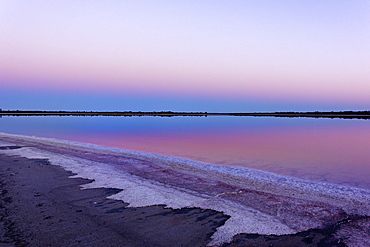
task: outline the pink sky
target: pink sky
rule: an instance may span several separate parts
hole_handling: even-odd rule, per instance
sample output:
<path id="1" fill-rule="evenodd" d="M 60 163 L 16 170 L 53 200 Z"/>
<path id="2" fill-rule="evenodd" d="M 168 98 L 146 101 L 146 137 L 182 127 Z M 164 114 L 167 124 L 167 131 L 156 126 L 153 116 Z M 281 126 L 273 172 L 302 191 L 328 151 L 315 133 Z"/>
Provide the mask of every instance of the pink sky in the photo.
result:
<path id="1" fill-rule="evenodd" d="M 366 1 L 247 1 L 123 1 L 96 2 L 82 1 L 16 1 L 4 0 L 0 5 L 0 88 L 14 90 L 18 89 L 75 92 L 87 91 L 92 93 L 153 94 L 163 97 L 167 94 L 202 97 L 224 97 L 228 99 L 254 97 L 262 101 L 288 99 L 295 101 L 340 102 L 351 107 L 352 103 L 366 105 L 370 104 L 370 3 Z"/>

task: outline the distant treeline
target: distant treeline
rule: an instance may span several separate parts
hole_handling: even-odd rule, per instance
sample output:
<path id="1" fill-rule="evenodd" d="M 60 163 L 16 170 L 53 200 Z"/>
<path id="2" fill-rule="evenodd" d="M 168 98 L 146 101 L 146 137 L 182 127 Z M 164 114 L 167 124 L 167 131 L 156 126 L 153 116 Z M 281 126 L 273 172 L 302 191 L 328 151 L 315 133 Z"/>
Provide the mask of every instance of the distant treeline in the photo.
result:
<path id="1" fill-rule="evenodd" d="M 23 116 L 50 116 L 54 115 L 61 116 L 203 116 L 209 114 L 206 112 L 181 112 L 163 111 L 157 112 L 153 111 L 153 112 L 129 111 L 32 111 L 14 110 L 0 111 L 0 115 Z"/>
<path id="2" fill-rule="evenodd" d="M 326 115 L 330 114 L 343 115 L 370 115 L 370 111 L 341 111 L 337 112 L 333 111 L 329 112 L 324 112 L 317 111 L 313 112 L 275 112 L 275 114 L 322 114 Z"/>
<path id="3" fill-rule="evenodd" d="M 249 113 L 228 113 L 206 112 L 183 112 L 161 111 L 146 112 L 136 111 L 34 111 L 12 110 L 0 110 L 0 117 L 3 116 L 129 116 L 158 116 L 163 117 L 186 116 L 249 116 L 260 117 L 264 116 L 275 117 L 302 117 L 325 118 L 345 118 L 370 119 L 370 111 L 341 111 L 321 112 L 317 111 L 313 112 L 291 112 Z"/>

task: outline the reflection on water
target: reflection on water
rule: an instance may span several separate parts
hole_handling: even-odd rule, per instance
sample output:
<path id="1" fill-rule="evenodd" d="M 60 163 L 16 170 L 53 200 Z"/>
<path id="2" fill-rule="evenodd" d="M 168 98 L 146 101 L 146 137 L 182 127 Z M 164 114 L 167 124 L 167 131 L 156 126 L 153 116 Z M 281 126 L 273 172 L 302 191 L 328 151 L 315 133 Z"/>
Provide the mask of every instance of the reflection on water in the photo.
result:
<path id="1" fill-rule="evenodd" d="M 2 117 L 0 121 L 0 132 L 50 137 L 91 143 L 113 147 L 181 157 L 211 163 L 230 166 L 243 166 L 298 177 L 319 181 L 325 181 L 355 186 L 370 189 L 370 147 L 370 122 L 366 120 L 268 118 L 238 117 L 175 117 L 171 118 L 151 117 Z"/>

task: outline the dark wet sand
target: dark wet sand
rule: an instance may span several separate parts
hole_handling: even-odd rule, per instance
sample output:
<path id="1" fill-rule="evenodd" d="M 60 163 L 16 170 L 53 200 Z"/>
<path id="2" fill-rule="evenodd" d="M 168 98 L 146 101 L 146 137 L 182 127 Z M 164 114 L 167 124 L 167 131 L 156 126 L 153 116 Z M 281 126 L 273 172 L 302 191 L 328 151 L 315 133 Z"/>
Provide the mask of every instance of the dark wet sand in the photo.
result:
<path id="1" fill-rule="evenodd" d="M 79 185 L 91 182 L 90 180 L 77 178 L 67 178 L 73 174 L 57 166 L 49 164 L 48 160 L 28 159 L 15 156 L 0 155 L 0 218 L 0 247 L 7 246 L 205 246 L 211 241 L 210 237 L 229 217 L 221 213 L 211 210 L 205 210 L 197 208 L 167 209 L 162 206 L 152 206 L 140 208 L 128 208 L 124 202 L 105 198 L 121 190 L 108 188 L 80 190 Z M 335 233 L 351 222 L 361 220 L 354 218 L 348 218 L 339 222 L 329 225 L 322 229 L 315 229 L 291 235 L 279 236 L 263 236 L 255 234 L 240 234 L 234 237 L 233 241 L 224 246 L 345 246 L 341 240 L 334 237 Z"/>
<path id="2" fill-rule="evenodd" d="M 162 206 L 153 206 L 141 208 L 126 208 L 126 204 L 121 201 L 106 199 L 106 197 L 120 191 L 115 189 L 95 189 L 81 190 L 78 185 L 90 182 L 85 179 L 67 178 L 72 174 L 57 166 L 51 165 L 45 160 L 30 159 L 0 155 L 1 191 L 1 205 L 0 246 L 139 246 L 205 246 L 209 241 L 216 228 L 224 223 L 229 217 L 212 210 L 192 209 L 187 208 L 177 210 L 167 209 Z"/>

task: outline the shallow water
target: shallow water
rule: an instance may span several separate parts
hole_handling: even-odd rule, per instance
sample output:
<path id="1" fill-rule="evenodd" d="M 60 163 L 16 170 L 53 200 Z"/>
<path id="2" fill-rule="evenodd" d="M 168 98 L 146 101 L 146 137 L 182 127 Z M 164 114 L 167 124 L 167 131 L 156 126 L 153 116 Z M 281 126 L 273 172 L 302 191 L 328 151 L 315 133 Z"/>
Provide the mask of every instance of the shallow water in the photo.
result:
<path id="1" fill-rule="evenodd" d="M 91 143 L 106 146 L 180 157 L 210 163 L 228 166 L 242 166 L 311 180 L 328 182 L 370 189 L 370 147 L 370 122 L 366 120 L 295 118 L 249 117 L 173 117 L 169 118 L 157 117 L 1 117 L 0 122 L 0 132 L 48 137 Z"/>

